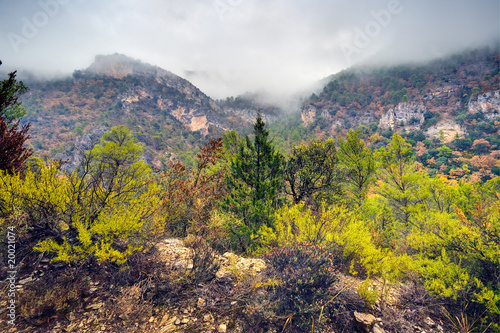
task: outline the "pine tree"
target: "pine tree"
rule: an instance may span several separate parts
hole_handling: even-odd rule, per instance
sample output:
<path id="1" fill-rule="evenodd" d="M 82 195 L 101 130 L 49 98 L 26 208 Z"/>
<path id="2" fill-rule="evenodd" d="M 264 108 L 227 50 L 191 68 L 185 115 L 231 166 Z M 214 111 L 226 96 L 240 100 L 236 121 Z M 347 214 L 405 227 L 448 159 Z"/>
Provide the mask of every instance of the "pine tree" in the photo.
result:
<path id="1" fill-rule="evenodd" d="M 283 158 L 281 154 L 277 152 L 269 139 L 269 132 L 265 128 L 265 124 L 259 112 L 254 127 L 253 143 L 247 135 L 244 141 L 239 143 L 238 150 L 230 162 L 230 171 L 227 181 L 232 194 L 225 200 L 224 207 L 243 218 L 244 224 L 235 231 L 240 249 L 246 249 L 250 244 L 251 236 L 255 234 L 262 225 L 272 225 L 272 210 L 278 206 L 280 192 L 282 188 L 282 171 Z"/>
<path id="2" fill-rule="evenodd" d="M 10 128 L 10 124 L 23 117 L 26 112 L 21 106 L 21 102 L 18 101 L 19 96 L 28 91 L 28 88 L 24 85 L 22 81 L 16 80 L 16 76 L 17 70 L 8 74 L 9 78 L 5 80 L 0 81 L 0 115 L 5 121 Z M 0 60 L 0 66 L 2 63 Z"/>
<path id="3" fill-rule="evenodd" d="M 341 164 L 346 174 L 347 191 L 354 202 L 359 206 L 361 206 L 368 191 L 369 187 L 374 180 L 375 166 L 375 161 L 373 153 L 369 148 L 365 147 L 364 141 L 361 138 L 361 132 L 358 130 L 354 131 L 349 131 L 345 140 L 340 137 L 338 141 L 339 145 L 338 154 Z"/>

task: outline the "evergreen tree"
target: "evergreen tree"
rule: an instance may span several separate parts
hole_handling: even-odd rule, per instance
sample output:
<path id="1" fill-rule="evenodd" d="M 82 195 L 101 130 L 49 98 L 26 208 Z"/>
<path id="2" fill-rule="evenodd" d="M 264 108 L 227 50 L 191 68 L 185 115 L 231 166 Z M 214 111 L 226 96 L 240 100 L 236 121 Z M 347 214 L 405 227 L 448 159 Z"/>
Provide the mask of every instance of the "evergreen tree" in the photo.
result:
<path id="1" fill-rule="evenodd" d="M 373 153 L 370 148 L 365 147 L 364 141 L 361 138 L 361 132 L 357 130 L 355 131 L 349 131 L 345 140 L 340 137 L 338 141 L 339 145 L 338 153 L 340 162 L 346 174 L 347 191 L 354 202 L 359 206 L 361 206 L 364 200 L 370 185 L 374 181 L 375 163 Z"/>
<path id="2" fill-rule="evenodd" d="M 26 112 L 21 106 L 21 102 L 18 101 L 19 96 L 28 91 L 28 88 L 24 85 L 22 81 L 16 80 L 16 76 L 17 70 L 8 74 L 9 78 L 0 82 L 0 118 L 3 118 L 8 125 L 9 125 L 15 121 L 20 119 L 24 116 Z M 2 63 L 0 60 L 0 66 Z"/>
<path id="3" fill-rule="evenodd" d="M 410 145 L 400 136 L 395 132 L 391 141 L 387 146 L 387 149 L 383 147 L 378 151 L 378 161 L 381 167 L 379 170 L 379 183 L 376 191 L 385 198 L 393 209 L 398 220 L 407 226 L 411 221 L 412 212 L 418 209 L 417 205 L 421 204 L 426 194 L 422 192 L 424 187 L 422 183 L 424 179 L 423 175 L 417 169 Z"/>
<path id="4" fill-rule="evenodd" d="M 230 196 L 225 200 L 224 207 L 242 217 L 244 225 L 239 226 L 234 232 L 237 239 L 237 247 L 244 251 L 250 244 L 251 237 L 257 232 L 262 225 L 271 225 L 273 209 L 278 206 L 279 196 L 282 186 L 282 171 L 283 158 L 281 154 L 276 151 L 269 137 L 269 133 L 259 112 L 254 127 L 254 136 L 253 141 L 247 136 L 244 141 L 239 143 L 238 151 L 230 161 L 229 173 L 227 181 L 231 192 Z"/>

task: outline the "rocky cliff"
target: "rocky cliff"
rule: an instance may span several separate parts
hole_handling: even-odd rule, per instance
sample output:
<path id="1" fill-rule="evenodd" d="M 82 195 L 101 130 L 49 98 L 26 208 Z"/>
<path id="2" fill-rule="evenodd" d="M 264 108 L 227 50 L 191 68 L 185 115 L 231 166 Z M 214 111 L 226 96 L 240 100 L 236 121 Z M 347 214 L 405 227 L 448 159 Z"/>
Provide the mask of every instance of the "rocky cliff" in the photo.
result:
<path id="1" fill-rule="evenodd" d="M 500 116 L 500 54 L 495 50 L 484 49 L 469 51 L 425 64 L 412 64 L 381 68 L 356 67 L 341 72 L 332 76 L 321 92 L 313 95 L 302 104 L 301 117 L 303 126 L 313 129 L 319 127 L 328 135 L 346 134 L 347 130 L 356 128 L 361 125 L 368 126 L 372 132 L 377 129 L 383 131 L 392 130 L 401 134 L 423 132 L 427 139 L 439 139 L 444 143 L 449 143 L 456 138 L 467 136 L 471 131 L 479 135 L 482 128 L 494 126 L 494 122 Z"/>

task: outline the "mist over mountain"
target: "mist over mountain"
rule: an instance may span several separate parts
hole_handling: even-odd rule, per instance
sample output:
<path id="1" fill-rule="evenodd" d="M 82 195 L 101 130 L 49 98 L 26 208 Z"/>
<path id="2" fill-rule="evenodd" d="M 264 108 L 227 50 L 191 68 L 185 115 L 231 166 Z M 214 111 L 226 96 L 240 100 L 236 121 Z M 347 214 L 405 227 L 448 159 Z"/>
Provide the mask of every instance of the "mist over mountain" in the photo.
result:
<path id="1" fill-rule="evenodd" d="M 185 77 L 215 100 L 261 90 L 280 96 L 301 91 L 324 77 L 353 65 L 369 61 L 373 64 L 395 64 L 416 61 L 427 61 L 459 52 L 465 48 L 492 45 L 500 40 L 499 29 L 499 2 L 494 0 L 473 1 L 461 0 L 429 1 L 342 0 L 314 2 L 290 1 L 198 1 L 190 0 L 179 3 L 172 1 L 133 1 L 118 0 L 114 2 L 45 0 L 41 6 L 39 1 L 0 1 L 0 55 L 6 68 L 41 72 L 45 75 L 71 74 L 74 69 L 87 67 L 96 54 L 111 54 L 117 52 L 167 69 L 180 76 L 191 71 L 194 75 Z"/>

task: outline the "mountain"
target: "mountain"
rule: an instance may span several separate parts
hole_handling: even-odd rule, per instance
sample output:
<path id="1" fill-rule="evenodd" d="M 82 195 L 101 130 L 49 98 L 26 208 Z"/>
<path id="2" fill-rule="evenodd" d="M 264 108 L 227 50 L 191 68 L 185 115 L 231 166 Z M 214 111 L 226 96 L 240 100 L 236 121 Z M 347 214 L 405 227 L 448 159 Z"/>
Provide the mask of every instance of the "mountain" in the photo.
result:
<path id="1" fill-rule="evenodd" d="M 471 172 L 484 179 L 500 173 L 500 53 L 495 49 L 486 48 L 466 51 L 457 55 L 423 64 L 412 64 L 387 67 L 373 67 L 361 66 L 345 70 L 332 76 L 320 92 L 311 95 L 301 106 L 300 121 L 303 129 L 299 137 L 345 135 L 349 129 L 360 129 L 368 145 L 375 149 L 385 145 L 393 132 L 397 132 L 413 145 L 418 161 L 435 172 L 460 177 Z"/>
<path id="2" fill-rule="evenodd" d="M 427 64 L 412 64 L 381 68 L 360 67 L 348 69 L 332 76 L 321 92 L 313 95 L 302 105 L 301 112 L 302 123 L 306 126 L 313 124 L 319 126 L 329 134 L 340 133 L 362 125 L 385 130 L 391 129 L 398 132 L 424 131 L 427 138 L 432 139 L 442 129 L 445 133 L 445 142 L 451 142 L 457 133 L 461 138 L 468 132 L 467 115 L 481 111 L 485 119 L 492 119 L 498 116 L 498 93 L 500 78 L 500 55 L 496 50 L 484 49 L 470 51 L 444 59 L 437 60 Z"/>
<path id="3" fill-rule="evenodd" d="M 25 82 L 31 89 L 23 98 L 23 105 L 28 111 L 24 121 L 31 122 L 31 143 L 39 155 L 44 154 L 69 161 L 67 168 L 74 168 L 78 162 L 79 151 L 91 148 L 105 131 L 113 126 L 126 125 L 146 147 L 144 159 L 157 168 L 161 168 L 170 158 L 185 157 L 187 151 L 196 151 L 197 147 L 209 136 L 217 136 L 227 129 L 244 129 L 253 122 L 252 110 L 245 109 L 244 117 L 234 110 L 225 110 L 217 105 L 213 100 L 188 81 L 168 71 L 119 54 L 107 55 L 99 55 L 87 69 L 74 71 L 72 77 L 47 81 L 31 80 Z"/>

